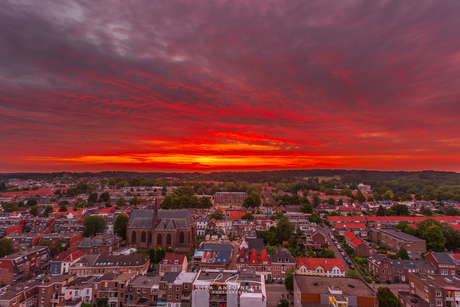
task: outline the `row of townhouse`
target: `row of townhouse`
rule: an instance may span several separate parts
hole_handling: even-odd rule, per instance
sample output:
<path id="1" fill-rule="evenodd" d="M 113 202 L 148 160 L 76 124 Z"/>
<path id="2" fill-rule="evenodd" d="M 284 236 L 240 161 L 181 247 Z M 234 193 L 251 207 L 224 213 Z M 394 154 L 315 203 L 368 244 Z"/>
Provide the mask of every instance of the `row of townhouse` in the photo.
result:
<path id="1" fill-rule="evenodd" d="M 362 223 L 366 224 L 369 228 L 374 227 L 390 227 L 398 224 L 403 221 L 410 223 L 417 223 L 431 218 L 441 223 L 446 224 L 456 224 L 460 222 L 460 216 L 448 216 L 426 217 L 412 217 L 390 216 L 379 217 L 373 216 L 328 216 L 328 221 L 333 224 L 340 223 Z"/>

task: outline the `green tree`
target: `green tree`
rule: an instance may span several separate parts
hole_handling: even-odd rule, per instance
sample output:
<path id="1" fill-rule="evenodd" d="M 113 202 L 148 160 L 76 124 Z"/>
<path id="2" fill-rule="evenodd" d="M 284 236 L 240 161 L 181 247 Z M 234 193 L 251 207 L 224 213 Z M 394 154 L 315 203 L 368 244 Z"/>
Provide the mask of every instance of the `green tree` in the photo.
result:
<path id="1" fill-rule="evenodd" d="M 53 207 L 51 206 L 47 206 L 42 214 L 43 217 L 48 217 L 51 212 L 53 212 Z"/>
<path id="2" fill-rule="evenodd" d="M 287 218 L 282 218 L 278 223 L 276 229 L 276 234 L 280 242 L 287 241 L 291 237 L 293 233 L 294 227 L 289 221 Z"/>
<path id="3" fill-rule="evenodd" d="M 357 190 L 357 192 L 355 198 L 356 199 L 361 203 L 366 201 L 366 199 L 363 194 L 360 190 Z"/>
<path id="4" fill-rule="evenodd" d="M 64 204 L 60 206 L 59 212 L 67 212 L 67 208 L 65 204 Z"/>
<path id="5" fill-rule="evenodd" d="M 411 259 L 410 258 L 407 251 L 404 246 L 401 246 L 401 247 L 397 253 L 396 256 L 398 259 L 407 260 Z"/>
<path id="6" fill-rule="evenodd" d="M 271 246 L 275 246 L 279 245 L 279 240 L 275 232 L 273 231 L 269 231 L 266 236 L 266 238 L 267 244 Z"/>
<path id="7" fill-rule="evenodd" d="M 329 198 L 328 203 L 330 205 L 336 205 L 335 199 L 333 198 Z"/>
<path id="8" fill-rule="evenodd" d="M 285 299 L 281 299 L 278 304 L 277 307 L 290 307 L 289 302 L 289 301 Z"/>
<path id="9" fill-rule="evenodd" d="M 378 304 L 379 306 L 392 307 L 401 307 L 401 303 L 399 302 L 397 298 L 388 287 L 379 287 L 377 293 L 377 298 Z"/>
<path id="10" fill-rule="evenodd" d="M 98 193 L 94 192 L 90 194 L 88 198 L 88 201 L 93 201 L 91 202 L 96 203 L 98 199 Z"/>
<path id="11" fill-rule="evenodd" d="M 122 197 L 121 197 L 117 200 L 116 205 L 116 206 L 121 207 L 125 206 L 126 202 L 124 198 Z"/>
<path id="12" fill-rule="evenodd" d="M 254 217 L 251 213 L 247 212 L 249 213 L 245 213 L 241 218 L 241 219 L 254 220 Z"/>
<path id="13" fill-rule="evenodd" d="M 223 218 L 223 216 L 221 212 L 215 212 L 210 215 L 210 219 L 214 218 L 214 219 L 218 220 L 222 220 Z"/>
<path id="14" fill-rule="evenodd" d="M 103 217 L 94 215 L 96 216 L 90 216 L 85 219 L 83 223 L 84 229 L 83 234 L 85 237 L 94 236 L 105 231 L 107 228 L 107 223 Z"/>
<path id="15" fill-rule="evenodd" d="M 211 199 L 210 201 L 209 197 L 202 197 L 201 199 L 200 197 L 199 204 L 200 204 L 200 208 L 211 208 L 212 206 Z"/>
<path id="16" fill-rule="evenodd" d="M 318 207 L 320 205 L 321 201 L 317 193 L 314 193 L 312 197 L 312 204 L 314 208 Z"/>
<path id="17" fill-rule="evenodd" d="M 99 202 L 108 202 L 110 199 L 110 194 L 108 192 L 104 192 L 100 194 L 99 198 Z"/>
<path id="18" fill-rule="evenodd" d="M 34 216 L 38 216 L 38 207 L 36 206 L 32 206 L 29 212 L 31 214 Z"/>
<path id="19" fill-rule="evenodd" d="M 57 189 L 54 193 L 54 195 L 61 195 L 61 189 Z"/>
<path id="20" fill-rule="evenodd" d="M 313 223 L 321 224 L 322 222 L 322 221 L 319 215 L 318 215 L 314 213 L 312 214 L 308 217 L 308 220 Z"/>
<path id="21" fill-rule="evenodd" d="M 360 278 L 360 274 L 355 271 L 356 270 L 351 269 L 347 272 L 346 277 L 355 278 Z"/>
<path id="22" fill-rule="evenodd" d="M 377 216 L 385 216 L 386 212 L 382 205 L 380 205 L 377 211 Z"/>
<path id="23" fill-rule="evenodd" d="M 333 250 L 331 249 L 329 249 L 325 248 L 327 249 L 322 249 L 319 257 L 322 258 L 335 258 L 335 254 Z"/>
<path id="24" fill-rule="evenodd" d="M 156 252 L 156 257 L 155 255 L 156 261 L 156 263 L 158 263 L 165 257 L 166 251 L 164 249 L 160 248 L 158 248 Z"/>
<path id="25" fill-rule="evenodd" d="M 127 230 L 128 218 L 125 214 L 118 214 L 116 219 L 114 223 L 114 230 L 113 228 L 114 233 L 123 238 L 124 239 L 126 239 L 127 234 Z"/>
<path id="26" fill-rule="evenodd" d="M 261 202 L 260 198 L 255 196 L 256 195 L 248 195 L 250 196 L 246 197 L 244 201 L 242 206 L 246 208 L 255 208 L 259 206 L 260 206 Z"/>
<path id="27" fill-rule="evenodd" d="M 155 251 L 157 251 L 153 248 L 149 249 L 149 258 L 151 263 L 154 263 L 156 258 L 155 257 Z"/>
<path id="28" fill-rule="evenodd" d="M 29 198 L 26 204 L 28 207 L 35 206 L 39 203 L 38 202 L 35 198 L 31 197 L 32 198 Z"/>
<path id="29" fill-rule="evenodd" d="M 8 239 L 1 239 L 0 242 L 0 258 L 4 258 L 3 257 L 11 254 L 14 253 L 14 245 L 12 240 Z"/>
<path id="30" fill-rule="evenodd" d="M 436 252 L 440 252 L 444 251 L 445 247 L 445 238 L 442 232 L 440 227 L 435 225 L 432 225 L 427 228 L 424 232 L 422 236 L 422 237 L 426 242 L 427 250 L 432 250 Z"/>
<path id="31" fill-rule="evenodd" d="M 286 289 L 289 293 L 293 293 L 294 289 L 294 276 L 292 274 L 288 274 L 285 278 L 285 285 Z"/>
<path id="32" fill-rule="evenodd" d="M 276 252 L 276 248 L 272 246 L 269 244 L 268 243 L 265 247 L 265 251 L 270 255 L 272 255 Z"/>
<path id="33" fill-rule="evenodd" d="M 163 185 L 161 194 L 162 196 L 166 196 L 167 192 L 167 187 L 164 185 Z"/>

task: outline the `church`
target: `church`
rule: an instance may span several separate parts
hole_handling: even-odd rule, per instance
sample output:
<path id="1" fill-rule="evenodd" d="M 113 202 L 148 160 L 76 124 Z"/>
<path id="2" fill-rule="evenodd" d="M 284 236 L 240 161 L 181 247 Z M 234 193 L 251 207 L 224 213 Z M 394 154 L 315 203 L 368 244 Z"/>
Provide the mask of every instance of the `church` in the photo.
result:
<path id="1" fill-rule="evenodd" d="M 174 210 L 158 210 L 156 203 L 153 210 L 132 210 L 129 216 L 127 234 L 127 246 L 135 248 L 141 251 L 146 251 L 152 248 L 156 249 L 160 247 L 164 249 L 172 248 L 176 253 L 187 254 L 191 253 L 195 247 L 197 230 L 196 225 L 192 218 L 188 209 Z"/>

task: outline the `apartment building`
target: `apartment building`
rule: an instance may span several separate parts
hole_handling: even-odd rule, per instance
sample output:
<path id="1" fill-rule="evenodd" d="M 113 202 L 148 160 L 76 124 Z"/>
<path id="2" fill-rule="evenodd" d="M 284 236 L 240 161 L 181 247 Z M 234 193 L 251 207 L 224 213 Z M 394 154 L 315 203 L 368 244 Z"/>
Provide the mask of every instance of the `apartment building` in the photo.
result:
<path id="1" fill-rule="evenodd" d="M 212 196 L 212 200 L 213 204 L 217 204 L 227 206 L 241 206 L 244 202 L 245 198 L 248 196 L 247 193 L 243 192 L 217 192 Z"/>
<path id="2" fill-rule="evenodd" d="M 393 228 L 372 228 L 370 231 L 372 240 L 376 242 L 381 245 L 383 245 L 389 249 L 394 252 L 398 252 L 403 245 L 409 253 L 416 253 L 420 254 L 426 252 L 426 244 L 425 240 L 410 235 Z"/>
<path id="3" fill-rule="evenodd" d="M 73 265 L 69 269 L 69 274 L 76 274 L 80 276 L 96 275 L 100 276 L 108 272 L 119 273 L 128 273 L 135 272 L 138 274 L 146 274 L 150 264 L 150 260 L 140 255 L 125 255 L 113 256 L 91 255 L 87 255 L 82 257 Z"/>
<path id="4" fill-rule="evenodd" d="M 419 274 L 409 273 L 409 285 L 410 293 L 417 295 L 423 299 L 432 306 L 442 307 L 453 306 L 460 306 L 460 279 L 456 276 L 450 276 L 435 274 L 437 275 L 427 274 Z"/>

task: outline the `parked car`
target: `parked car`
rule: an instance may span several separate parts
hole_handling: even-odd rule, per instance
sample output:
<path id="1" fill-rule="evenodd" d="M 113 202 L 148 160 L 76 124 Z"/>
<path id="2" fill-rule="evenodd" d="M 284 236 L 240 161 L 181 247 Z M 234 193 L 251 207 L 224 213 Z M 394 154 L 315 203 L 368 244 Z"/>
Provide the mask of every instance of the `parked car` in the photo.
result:
<path id="1" fill-rule="evenodd" d="M 36 278 L 36 279 L 40 279 L 44 277 L 46 275 L 44 274 L 39 274 L 41 275 L 37 275 Z"/>

